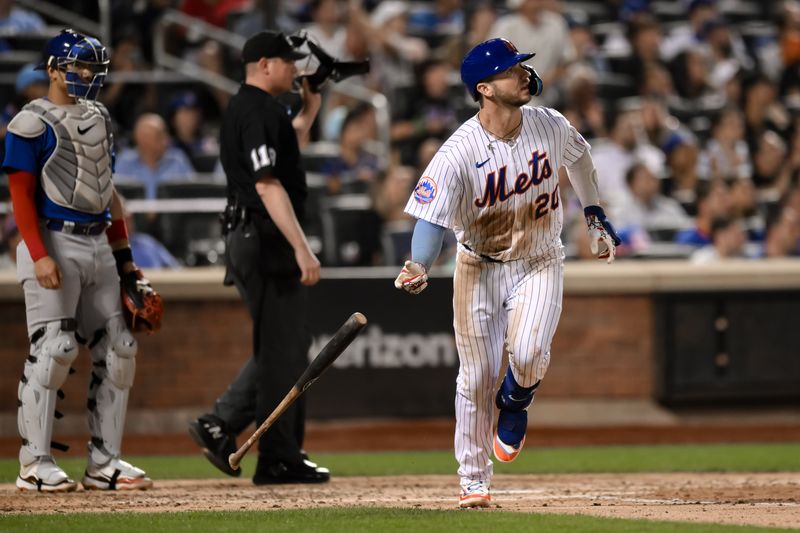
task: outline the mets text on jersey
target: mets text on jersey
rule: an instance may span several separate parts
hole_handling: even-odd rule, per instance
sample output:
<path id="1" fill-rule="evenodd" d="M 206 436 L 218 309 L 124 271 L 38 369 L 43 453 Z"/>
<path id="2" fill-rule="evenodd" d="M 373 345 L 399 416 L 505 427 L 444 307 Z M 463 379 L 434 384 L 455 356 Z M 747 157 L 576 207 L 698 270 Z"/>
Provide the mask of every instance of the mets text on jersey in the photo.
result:
<path id="1" fill-rule="evenodd" d="M 482 195 L 474 201 L 475 206 L 480 208 L 493 206 L 498 201 L 503 202 L 515 194 L 524 194 L 531 186 L 541 184 L 544 180 L 551 177 L 553 173 L 546 152 L 541 153 L 537 150 L 532 153 L 532 157 L 529 161 L 530 174 L 523 172 L 518 175 L 511 190 L 507 190 L 506 174 L 508 170 L 506 166 L 501 167 L 497 172 L 493 171 L 486 176 L 486 182 Z"/>

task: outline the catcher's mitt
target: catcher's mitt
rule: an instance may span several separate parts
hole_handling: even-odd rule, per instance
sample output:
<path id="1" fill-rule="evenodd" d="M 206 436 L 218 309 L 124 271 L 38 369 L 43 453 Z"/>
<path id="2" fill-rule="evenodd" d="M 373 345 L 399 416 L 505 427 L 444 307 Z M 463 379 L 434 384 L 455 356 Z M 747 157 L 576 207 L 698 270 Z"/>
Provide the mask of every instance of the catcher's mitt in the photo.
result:
<path id="1" fill-rule="evenodd" d="M 160 329 L 163 312 L 163 299 L 152 287 L 139 268 L 130 272 L 124 273 L 121 278 L 121 295 L 124 318 L 129 329 L 133 332 L 145 332 L 149 334 Z"/>

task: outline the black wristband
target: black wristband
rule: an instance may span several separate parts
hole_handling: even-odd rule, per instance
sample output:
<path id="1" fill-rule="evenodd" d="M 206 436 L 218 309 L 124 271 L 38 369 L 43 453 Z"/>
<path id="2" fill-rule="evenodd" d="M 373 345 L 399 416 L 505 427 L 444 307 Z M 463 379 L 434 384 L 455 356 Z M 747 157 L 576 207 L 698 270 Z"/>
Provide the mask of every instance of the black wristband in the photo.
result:
<path id="1" fill-rule="evenodd" d="M 133 262 L 133 257 L 132 253 L 131 248 L 127 247 L 112 251 L 116 264 L 117 271 L 120 278 L 123 274 L 123 269 L 124 265 L 128 262 Z"/>
<path id="2" fill-rule="evenodd" d="M 584 213 L 585 217 L 595 216 L 601 221 L 605 220 L 606 216 L 604 211 L 602 207 L 598 205 L 591 205 L 584 208 Z"/>

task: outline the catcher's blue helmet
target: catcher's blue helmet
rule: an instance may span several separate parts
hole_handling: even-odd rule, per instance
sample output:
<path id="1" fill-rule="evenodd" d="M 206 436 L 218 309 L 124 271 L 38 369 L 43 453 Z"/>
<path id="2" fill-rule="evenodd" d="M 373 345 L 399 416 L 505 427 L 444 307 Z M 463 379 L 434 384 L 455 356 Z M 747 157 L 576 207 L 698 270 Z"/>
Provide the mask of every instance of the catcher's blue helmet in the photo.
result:
<path id="1" fill-rule="evenodd" d="M 69 29 L 64 29 L 59 34 L 48 41 L 44 50 L 44 61 L 36 67 L 41 70 L 50 67 L 65 71 L 67 90 L 69 95 L 80 99 L 95 100 L 108 72 L 109 56 L 105 47 L 95 38 L 84 35 Z M 89 70 L 93 77 L 88 81 L 81 77 L 79 72 L 69 70 L 70 66 L 80 62 L 81 67 Z"/>
<path id="2" fill-rule="evenodd" d="M 502 38 L 494 38 L 478 44 L 467 53 L 461 65 L 461 78 L 474 100 L 478 100 L 479 94 L 476 87 L 478 83 L 493 75 L 508 69 L 533 57 L 535 53 L 520 53 L 512 42 Z M 532 96 L 541 95 L 542 81 L 534 69 L 528 66 L 523 66 L 530 73 L 531 81 L 529 89 Z"/>

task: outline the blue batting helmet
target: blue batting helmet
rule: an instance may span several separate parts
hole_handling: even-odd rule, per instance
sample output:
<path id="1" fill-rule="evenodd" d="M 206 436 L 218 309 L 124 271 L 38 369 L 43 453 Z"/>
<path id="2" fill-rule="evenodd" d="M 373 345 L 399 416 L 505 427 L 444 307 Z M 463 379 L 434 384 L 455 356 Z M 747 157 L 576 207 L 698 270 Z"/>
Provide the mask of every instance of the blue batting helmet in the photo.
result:
<path id="1" fill-rule="evenodd" d="M 95 38 L 84 35 L 69 29 L 63 29 L 60 34 L 47 41 L 44 52 L 44 61 L 36 68 L 43 69 L 50 67 L 65 71 L 65 76 L 68 94 L 79 99 L 95 100 L 108 72 L 109 56 L 105 47 Z M 81 68 L 90 70 L 92 78 L 88 81 L 80 76 L 80 72 L 71 71 L 69 67 L 79 63 Z"/>
<path id="2" fill-rule="evenodd" d="M 478 100 L 479 94 L 476 87 L 478 83 L 493 75 L 508 69 L 533 57 L 535 53 L 520 53 L 512 42 L 502 38 L 494 38 L 478 44 L 467 53 L 461 65 L 461 78 L 474 100 Z M 531 76 L 531 83 L 529 88 L 532 95 L 537 95 L 541 94 L 542 83 L 540 78 L 533 68 L 525 66 Z"/>

